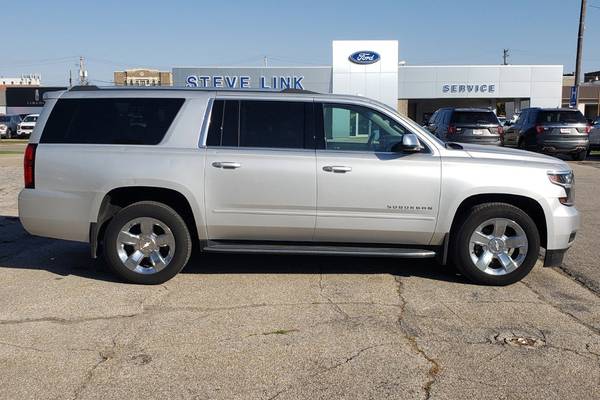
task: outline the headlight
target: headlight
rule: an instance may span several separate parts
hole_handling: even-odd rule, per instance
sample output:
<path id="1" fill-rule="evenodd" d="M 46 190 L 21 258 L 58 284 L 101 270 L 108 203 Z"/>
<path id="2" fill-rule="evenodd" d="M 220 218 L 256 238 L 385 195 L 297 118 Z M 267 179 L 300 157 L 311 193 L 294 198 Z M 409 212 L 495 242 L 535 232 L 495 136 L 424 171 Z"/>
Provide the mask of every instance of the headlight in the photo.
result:
<path id="1" fill-rule="evenodd" d="M 574 206 L 574 175 L 572 171 L 557 172 L 549 171 L 548 173 L 548 177 L 551 183 L 555 184 L 564 188 L 567 197 L 560 197 L 559 200 L 563 205 L 568 206 Z"/>

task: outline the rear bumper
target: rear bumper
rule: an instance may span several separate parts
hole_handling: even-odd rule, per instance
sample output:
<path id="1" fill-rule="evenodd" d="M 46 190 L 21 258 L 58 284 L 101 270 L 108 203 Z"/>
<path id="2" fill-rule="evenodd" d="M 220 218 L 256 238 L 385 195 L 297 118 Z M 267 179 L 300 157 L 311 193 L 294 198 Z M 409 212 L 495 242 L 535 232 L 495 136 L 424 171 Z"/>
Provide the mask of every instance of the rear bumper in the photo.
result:
<path id="1" fill-rule="evenodd" d="M 447 137 L 447 139 L 456 142 L 469 144 L 490 145 L 501 146 L 501 140 L 499 136 L 488 137 L 484 136 L 478 137 L 479 136 L 467 137 L 461 137 L 457 135 L 456 137 L 452 136 L 453 137 Z"/>
<path id="2" fill-rule="evenodd" d="M 545 139 L 539 139 L 536 145 L 538 151 L 545 153 L 573 153 L 583 151 L 587 151 L 590 144 L 588 139 L 557 140 Z"/>
<path id="3" fill-rule="evenodd" d="M 33 235 L 84 242 L 89 242 L 89 210 L 86 206 L 92 203 L 92 199 L 87 199 L 80 194 L 59 192 L 36 189 L 23 189 L 19 194 L 18 202 L 19 218 L 26 231 Z"/>

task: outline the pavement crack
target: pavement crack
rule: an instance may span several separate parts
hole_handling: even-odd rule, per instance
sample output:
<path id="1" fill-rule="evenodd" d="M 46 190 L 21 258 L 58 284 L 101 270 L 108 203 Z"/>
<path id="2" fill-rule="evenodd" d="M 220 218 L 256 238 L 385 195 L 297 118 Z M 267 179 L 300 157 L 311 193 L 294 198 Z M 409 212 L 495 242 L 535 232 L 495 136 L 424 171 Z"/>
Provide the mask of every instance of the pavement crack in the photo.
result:
<path id="1" fill-rule="evenodd" d="M 376 348 L 386 346 L 396 345 L 398 343 L 383 343 L 381 344 L 372 345 L 361 348 L 354 353 L 347 357 L 342 361 L 338 362 L 333 365 L 323 369 L 312 376 L 322 375 L 323 374 L 340 367 L 341 366 L 349 363 L 357 358 L 367 351 Z"/>
<path id="2" fill-rule="evenodd" d="M 28 318 L 15 320 L 1 320 L 0 325 L 13 325 L 29 323 L 34 323 L 47 322 L 59 324 L 63 325 L 76 324 L 94 321 L 108 320 L 121 319 L 127 319 L 135 317 L 142 313 L 135 313 L 133 314 L 118 315 L 108 316 L 104 316 L 81 318 L 70 319 L 55 317 L 32 318 Z"/>
<path id="3" fill-rule="evenodd" d="M 398 319 L 398 323 L 400 330 L 408 341 L 412 350 L 426 360 L 430 367 L 427 373 L 427 381 L 422 386 L 425 395 L 424 399 L 429 400 L 431 397 L 431 390 L 436 381 L 437 377 L 441 370 L 441 366 L 437 360 L 426 353 L 419 344 L 415 335 L 409 333 L 406 328 L 404 319 L 407 312 L 407 302 L 403 293 L 403 281 L 396 275 L 395 280 L 397 284 L 397 291 L 400 301 L 401 306 L 400 309 L 400 314 Z"/>
<path id="4" fill-rule="evenodd" d="M 584 275 L 570 270 L 563 264 L 557 268 L 559 272 L 566 276 L 597 296 L 600 297 L 600 287 L 594 282 Z"/>
<path id="5" fill-rule="evenodd" d="M 95 370 L 112 357 L 112 349 L 110 353 L 99 352 L 99 360 L 87 371 L 83 382 L 79 387 L 75 389 L 74 395 L 72 399 L 75 400 L 79 399 L 81 395 L 92 379 Z M 113 340 L 113 348 L 115 344 Z"/>
<path id="6" fill-rule="evenodd" d="M 327 296 L 324 292 L 323 281 L 323 276 L 322 269 L 320 266 L 319 283 L 319 295 L 327 301 L 332 306 L 334 310 L 342 316 L 344 320 L 346 320 L 350 318 L 348 314 L 344 311 L 342 309 L 339 304 L 331 300 L 331 298 Z"/>
<path id="7" fill-rule="evenodd" d="M 578 318 L 573 314 L 563 309 L 559 306 L 552 302 L 552 300 L 548 299 L 538 291 L 534 289 L 531 285 L 524 280 L 521 280 L 520 283 L 533 292 L 539 299 L 570 319 L 587 328 L 591 331 L 597 335 L 600 335 L 600 329 L 591 324 L 584 321 Z"/>

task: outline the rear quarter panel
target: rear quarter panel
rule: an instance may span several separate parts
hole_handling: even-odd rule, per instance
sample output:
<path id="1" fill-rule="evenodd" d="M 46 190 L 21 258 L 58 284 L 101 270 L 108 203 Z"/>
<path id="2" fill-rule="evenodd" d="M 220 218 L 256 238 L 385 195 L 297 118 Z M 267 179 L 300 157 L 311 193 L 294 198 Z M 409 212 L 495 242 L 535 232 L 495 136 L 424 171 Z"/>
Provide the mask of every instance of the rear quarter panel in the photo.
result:
<path id="1" fill-rule="evenodd" d="M 36 151 L 35 170 L 36 189 L 23 189 L 19 199 L 19 214 L 25 228 L 32 234 L 77 241 L 89 241 L 89 223 L 96 222 L 101 203 L 106 194 L 115 188 L 137 186 L 159 187 L 176 190 L 186 197 L 193 211 L 200 240 L 205 237 L 203 195 L 205 150 L 198 145 L 209 97 L 206 93 L 203 97 L 187 99 L 161 143 L 157 145 L 133 145 L 57 144 L 39 143 Z M 39 119 L 30 142 L 38 143 L 50 109 L 56 100 L 50 100 Z"/>

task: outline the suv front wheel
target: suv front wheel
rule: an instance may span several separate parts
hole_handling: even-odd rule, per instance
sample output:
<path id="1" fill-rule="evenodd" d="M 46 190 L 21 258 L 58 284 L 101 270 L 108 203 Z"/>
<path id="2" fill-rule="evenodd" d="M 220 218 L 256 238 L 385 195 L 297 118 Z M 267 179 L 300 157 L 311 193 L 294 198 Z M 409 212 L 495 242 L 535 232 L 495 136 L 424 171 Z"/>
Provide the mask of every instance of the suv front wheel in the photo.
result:
<path id="1" fill-rule="evenodd" d="M 468 213 L 462 224 L 458 227 L 453 243 L 454 259 L 457 269 L 467 278 L 477 283 L 491 285 L 507 285 L 519 281 L 529 273 L 537 261 L 540 248 L 540 236 L 534 221 L 522 210 L 512 205 L 504 203 L 488 203 L 474 206 Z"/>
<path id="2" fill-rule="evenodd" d="M 119 211 L 113 218 L 108 225 L 104 239 L 104 255 L 112 270 L 125 280 L 129 282 L 141 284 L 160 284 L 174 277 L 188 262 L 192 248 L 192 243 L 189 231 L 184 221 L 178 213 L 170 207 L 162 203 L 149 201 L 141 201 L 128 206 Z"/>

